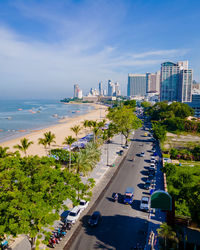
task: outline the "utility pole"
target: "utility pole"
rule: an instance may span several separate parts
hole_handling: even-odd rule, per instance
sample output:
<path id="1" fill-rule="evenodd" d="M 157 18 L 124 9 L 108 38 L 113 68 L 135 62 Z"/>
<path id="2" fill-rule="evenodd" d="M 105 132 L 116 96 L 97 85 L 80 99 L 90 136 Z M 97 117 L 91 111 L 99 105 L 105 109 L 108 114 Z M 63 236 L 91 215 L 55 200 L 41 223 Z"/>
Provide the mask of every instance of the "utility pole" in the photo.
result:
<path id="1" fill-rule="evenodd" d="M 107 140 L 107 166 L 109 166 L 109 155 L 108 144 L 109 144 Z"/>

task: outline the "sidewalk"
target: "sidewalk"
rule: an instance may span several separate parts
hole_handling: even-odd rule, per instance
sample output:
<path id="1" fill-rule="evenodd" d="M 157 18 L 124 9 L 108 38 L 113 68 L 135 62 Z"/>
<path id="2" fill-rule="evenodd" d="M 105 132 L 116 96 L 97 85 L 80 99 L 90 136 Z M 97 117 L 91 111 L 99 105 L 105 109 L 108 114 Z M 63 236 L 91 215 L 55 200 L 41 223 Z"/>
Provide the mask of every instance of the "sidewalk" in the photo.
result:
<path id="1" fill-rule="evenodd" d="M 146 245 L 145 250 L 158 249 L 159 249 L 159 243 L 157 239 L 157 230 L 160 226 L 162 223 L 166 221 L 166 213 L 158 209 L 156 209 L 154 214 L 151 213 L 149 217 L 148 235 Z M 156 190 L 164 190 L 164 182 L 163 173 L 161 172 L 162 160 L 159 146 L 157 144 L 156 147 L 156 152 L 158 152 L 158 154 L 157 161 L 158 159 L 156 178 Z M 153 245 L 153 248 L 150 246 Z"/>

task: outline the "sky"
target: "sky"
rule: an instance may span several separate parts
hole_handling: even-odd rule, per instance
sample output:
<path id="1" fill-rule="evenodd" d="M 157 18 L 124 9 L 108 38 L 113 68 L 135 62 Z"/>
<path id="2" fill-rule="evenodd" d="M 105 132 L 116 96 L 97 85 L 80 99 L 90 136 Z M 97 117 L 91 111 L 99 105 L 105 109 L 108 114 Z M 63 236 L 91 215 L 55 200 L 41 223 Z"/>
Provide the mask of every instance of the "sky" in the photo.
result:
<path id="1" fill-rule="evenodd" d="M 122 93 L 126 95 L 128 73 L 138 73 L 155 72 L 160 69 L 160 64 L 165 61 L 173 61 L 188 60 L 190 68 L 194 70 L 193 78 L 200 82 L 200 1 L 196 0 L 107 0 L 0 0 L 0 99 L 37 99 L 41 98 L 48 99 L 58 99 L 73 96 L 73 85 L 77 83 L 86 95 L 91 87 L 98 88 L 98 82 L 102 81 L 105 89 L 109 79 L 120 82 Z"/>

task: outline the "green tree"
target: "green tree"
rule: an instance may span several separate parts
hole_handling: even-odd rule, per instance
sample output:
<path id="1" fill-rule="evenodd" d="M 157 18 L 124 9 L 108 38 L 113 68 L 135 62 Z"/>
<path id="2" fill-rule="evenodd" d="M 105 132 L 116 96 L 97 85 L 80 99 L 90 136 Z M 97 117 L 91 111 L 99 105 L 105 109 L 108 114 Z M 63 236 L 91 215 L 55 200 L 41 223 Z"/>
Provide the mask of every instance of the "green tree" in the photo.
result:
<path id="1" fill-rule="evenodd" d="M 46 152 L 47 155 L 47 143 L 48 145 L 46 138 L 38 138 L 38 144 L 39 144 L 43 145 Z"/>
<path id="2" fill-rule="evenodd" d="M 56 138 L 55 134 L 54 134 L 50 131 L 45 133 L 44 134 L 44 138 L 39 138 L 38 140 L 39 144 L 42 144 L 45 148 L 48 144 L 49 148 L 49 150 L 52 143 L 56 143 L 56 141 L 54 139 Z"/>
<path id="3" fill-rule="evenodd" d="M 146 101 L 145 101 L 141 103 L 141 105 L 144 109 L 145 108 L 151 107 L 151 103 Z"/>
<path id="4" fill-rule="evenodd" d="M 91 142 L 87 144 L 85 149 L 81 149 L 79 152 L 75 152 L 74 155 L 74 160 L 72 165 L 75 167 L 76 171 L 77 174 L 84 173 L 82 174 L 87 175 L 88 172 L 92 170 L 96 163 L 100 158 L 100 151 L 99 151 L 96 143 Z"/>
<path id="5" fill-rule="evenodd" d="M 78 140 L 78 134 L 80 133 L 81 129 L 80 125 L 76 125 L 73 127 L 71 127 L 71 129 L 75 134 L 76 136 L 76 140 Z"/>
<path id="6" fill-rule="evenodd" d="M 178 150 L 175 148 L 171 148 L 170 151 L 170 158 L 172 159 L 176 159 L 178 154 Z"/>
<path id="7" fill-rule="evenodd" d="M 30 156 L 23 158 L 19 156 L 11 156 L 4 159 L 0 159 L 0 180 L 1 184 L 0 197 L 0 235 L 6 234 L 16 236 L 19 234 L 26 234 L 29 238 L 33 249 L 34 249 L 37 235 L 45 227 L 53 223 L 55 219 L 59 218 L 58 212 L 62 207 L 63 201 L 68 198 L 72 199 L 76 194 L 75 188 L 73 182 L 73 174 L 68 173 L 67 170 L 61 170 L 61 166 L 54 161 L 53 159 L 46 157 L 39 158 L 38 156 Z"/>
<path id="8" fill-rule="evenodd" d="M 170 242 L 175 242 L 176 244 L 178 243 L 178 239 L 176 235 L 176 231 L 175 233 L 172 228 L 165 223 L 161 224 L 160 228 L 157 229 L 158 235 L 160 238 L 164 239 L 164 249 L 169 249 L 170 245 Z"/>
<path id="9" fill-rule="evenodd" d="M 67 136 L 69 137 L 65 137 L 65 139 L 63 143 L 64 144 L 68 145 L 69 147 L 69 153 L 70 157 L 69 158 L 69 168 L 71 168 L 71 145 L 77 140 L 71 136 Z"/>
<path id="10" fill-rule="evenodd" d="M 128 107 L 134 109 L 135 109 L 136 105 L 136 100 L 126 100 L 126 102 L 125 100 L 123 104 Z"/>
<path id="11" fill-rule="evenodd" d="M 85 127 L 85 131 L 89 126 L 89 120 L 85 120 L 82 122 L 84 129 Z"/>
<path id="12" fill-rule="evenodd" d="M 177 102 L 173 102 L 173 103 L 169 105 L 169 110 L 173 111 L 173 112 L 175 116 L 175 117 L 186 118 L 190 116 L 194 115 L 194 112 L 192 108 L 188 105 L 184 103 Z"/>
<path id="13" fill-rule="evenodd" d="M 125 138 L 125 144 L 127 144 L 130 134 L 133 129 L 138 129 L 141 125 L 142 124 L 140 119 L 138 119 L 136 115 L 133 113 L 133 109 L 129 108 L 128 108 L 125 106 L 124 106 L 120 108 L 116 108 L 110 109 L 110 110 L 107 116 L 117 128 L 117 129 Z"/>
<path id="14" fill-rule="evenodd" d="M 18 144 L 13 147 L 16 148 L 23 152 L 25 155 L 26 156 L 27 151 L 31 144 L 33 144 L 33 141 L 29 141 L 28 139 L 24 138 L 20 140 L 20 143 L 22 144 Z"/>
<path id="15" fill-rule="evenodd" d="M 166 134 L 167 132 L 164 126 L 163 126 L 159 123 L 158 122 L 154 122 L 153 124 L 152 122 L 153 134 L 154 138 L 160 140 L 160 141 L 164 141 L 166 138 Z"/>
<path id="16" fill-rule="evenodd" d="M 6 151 L 8 151 L 9 147 L 4 147 L 0 146 L 0 158 L 4 158 L 8 156 L 10 154 Z"/>

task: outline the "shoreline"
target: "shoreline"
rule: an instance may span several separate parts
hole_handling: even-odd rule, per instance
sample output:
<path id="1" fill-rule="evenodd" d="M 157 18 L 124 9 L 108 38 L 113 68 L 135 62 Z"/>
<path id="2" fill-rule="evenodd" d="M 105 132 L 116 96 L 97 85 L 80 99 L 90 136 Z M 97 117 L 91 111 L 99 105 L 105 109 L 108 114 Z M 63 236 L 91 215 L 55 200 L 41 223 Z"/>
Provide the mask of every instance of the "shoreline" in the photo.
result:
<path id="1" fill-rule="evenodd" d="M 99 104 L 90 104 L 91 106 L 95 106 L 93 110 L 81 115 L 76 114 L 76 116 L 63 119 L 59 120 L 57 124 L 53 125 L 34 131 L 29 132 L 29 131 L 25 134 L 21 135 L 18 137 L 13 139 L 9 139 L 0 143 L 0 146 L 5 147 L 9 147 L 9 152 L 12 152 L 17 150 L 12 147 L 15 145 L 20 143 L 20 139 L 25 138 L 29 140 L 34 142 L 27 151 L 27 155 L 32 155 L 45 156 L 46 152 L 43 146 L 38 144 L 38 139 L 44 137 L 43 133 L 50 131 L 55 134 L 56 138 L 55 137 L 56 144 L 51 144 L 51 149 L 64 147 L 65 145 L 61 144 L 64 140 L 64 138 L 70 135 L 75 136 L 73 132 L 70 128 L 76 125 L 78 125 L 82 126 L 82 121 L 87 120 L 99 120 L 105 118 L 107 109 L 107 107 Z M 88 133 L 89 133 L 89 129 L 87 129 L 87 131 L 83 128 L 80 132 L 78 136 L 78 138 L 80 138 L 84 136 Z M 19 153 L 23 156 L 25 155 L 21 152 Z"/>

